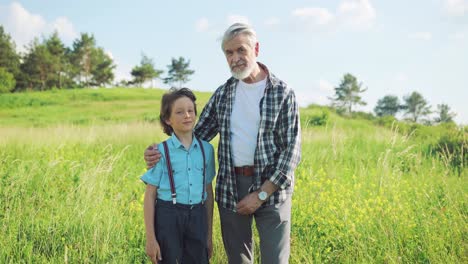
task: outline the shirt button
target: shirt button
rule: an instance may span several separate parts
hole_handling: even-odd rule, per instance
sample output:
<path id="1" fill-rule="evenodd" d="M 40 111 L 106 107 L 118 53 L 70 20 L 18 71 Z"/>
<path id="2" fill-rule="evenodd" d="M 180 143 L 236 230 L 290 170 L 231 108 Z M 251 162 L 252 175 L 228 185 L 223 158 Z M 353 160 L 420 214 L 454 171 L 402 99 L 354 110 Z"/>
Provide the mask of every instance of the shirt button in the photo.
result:
<path id="1" fill-rule="evenodd" d="M 190 168 L 188 168 L 188 171 L 190 171 Z"/>
<path id="2" fill-rule="evenodd" d="M 192 183 L 190 183 L 190 186 L 192 186 Z"/>

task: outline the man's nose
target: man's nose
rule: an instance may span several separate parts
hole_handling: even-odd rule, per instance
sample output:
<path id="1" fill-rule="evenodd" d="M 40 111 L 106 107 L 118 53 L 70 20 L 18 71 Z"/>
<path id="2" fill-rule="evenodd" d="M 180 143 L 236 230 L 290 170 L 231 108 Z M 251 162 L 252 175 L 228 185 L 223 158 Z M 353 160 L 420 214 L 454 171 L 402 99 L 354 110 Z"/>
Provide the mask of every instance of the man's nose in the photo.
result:
<path id="1" fill-rule="evenodd" d="M 240 57 L 235 51 L 232 56 L 232 61 L 233 63 L 237 63 L 239 61 Z"/>

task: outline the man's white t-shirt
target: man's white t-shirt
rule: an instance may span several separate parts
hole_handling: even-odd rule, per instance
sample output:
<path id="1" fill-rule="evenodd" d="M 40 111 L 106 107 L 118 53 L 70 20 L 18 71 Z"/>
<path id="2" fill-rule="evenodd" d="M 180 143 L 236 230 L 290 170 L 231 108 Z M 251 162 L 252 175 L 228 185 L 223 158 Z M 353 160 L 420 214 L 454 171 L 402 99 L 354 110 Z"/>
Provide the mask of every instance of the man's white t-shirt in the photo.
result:
<path id="1" fill-rule="evenodd" d="M 254 156 L 257 143 L 257 138 L 260 120 L 260 102 L 263 96 L 266 85 L 266 77 L 264 80 L 250 84 L 244 82 L 240 80 L 237 85 L 234 103 L 231 116 L 231 150 L 233 158 L 234 166 L 238 167 L 248 165 L 254 165 Z"/>

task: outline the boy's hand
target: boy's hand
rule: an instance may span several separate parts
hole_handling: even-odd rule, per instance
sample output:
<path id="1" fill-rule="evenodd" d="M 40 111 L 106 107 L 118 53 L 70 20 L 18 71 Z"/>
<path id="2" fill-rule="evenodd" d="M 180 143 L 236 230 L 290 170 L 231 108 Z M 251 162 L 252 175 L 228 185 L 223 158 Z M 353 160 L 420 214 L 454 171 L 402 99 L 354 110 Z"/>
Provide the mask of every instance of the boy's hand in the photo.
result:
<path id="1" fill-rule="evenodd" d="M 151 260 L 153 264 L 157 264 L 160 261 L 162 261 L 162 257 L 160 249 L 158 242 L 154 239 L 148 239 L 146 245 L 146 253 Z"/>
<path id="2" fill-rule="evenodd" d="M 155 143 L 149 146 L 148 146 L 144 153 L 144 158 L 147 165 L 147 169 L 149 169 L 155 166 L 159 161 L 161 157 L 161 154 L 158 149 L 157 144 L 156 145 Z"/>

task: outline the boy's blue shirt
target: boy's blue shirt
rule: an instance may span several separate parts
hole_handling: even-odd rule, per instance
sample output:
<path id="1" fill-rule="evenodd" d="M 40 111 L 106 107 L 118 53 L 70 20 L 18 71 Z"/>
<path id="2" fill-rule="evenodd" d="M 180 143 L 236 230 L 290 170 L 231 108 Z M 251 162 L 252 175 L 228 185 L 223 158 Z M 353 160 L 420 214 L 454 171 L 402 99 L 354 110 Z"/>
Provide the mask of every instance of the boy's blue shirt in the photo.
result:
<path id="1" fill-rule="evenodd" d="M 167 140 L 171 163 L 173 171 L 174 183 L 176 189 L 177 199 L 177 203 L 186 204 L 190 205 L 200 203 L 202 198 L 203 178 L 203 156 L 197 139 L 193 136 L 192 144 L 188 150 L 183 146 L 174 133 L 171 137 Z M 141 178 L 142 182 L 158 187 L 157 193 L 158 199 L 166 201 L 172 201 L 170 185 L 166 161 L 164 148 L 161 142 L 157 147 L 161 154 L 161 159 L 155 166 L 147 171 Z M 215 176 L 215 167 L 214 150 L 212 145 L 206 141 L 202 141 L 205 153 L 206 163 L 206 173 L 205 180 L 206 184 L 210 184 Z M 205 191 L 205 200 L 207 195 Z"/>

